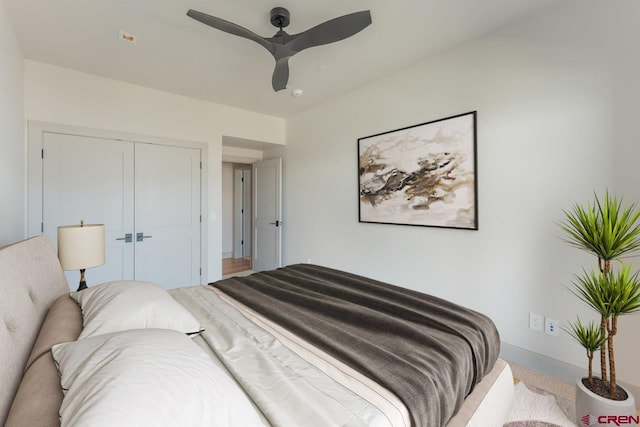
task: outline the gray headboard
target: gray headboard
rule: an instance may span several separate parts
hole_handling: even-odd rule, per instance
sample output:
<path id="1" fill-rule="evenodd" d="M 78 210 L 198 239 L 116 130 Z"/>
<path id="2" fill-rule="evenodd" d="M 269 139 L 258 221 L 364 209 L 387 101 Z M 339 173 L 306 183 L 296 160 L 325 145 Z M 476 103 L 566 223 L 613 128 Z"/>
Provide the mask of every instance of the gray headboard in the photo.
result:
<path id="1" fill-rule="evenodd" d="M 11 404 L 23 374 L 25 365 L 48 309 L 54 300 L 69 291 L 65 277 L 52 244 L 47 237 L 39 236 L 4 247 L 0 249 L 0 425 L 4 425 Z"/>

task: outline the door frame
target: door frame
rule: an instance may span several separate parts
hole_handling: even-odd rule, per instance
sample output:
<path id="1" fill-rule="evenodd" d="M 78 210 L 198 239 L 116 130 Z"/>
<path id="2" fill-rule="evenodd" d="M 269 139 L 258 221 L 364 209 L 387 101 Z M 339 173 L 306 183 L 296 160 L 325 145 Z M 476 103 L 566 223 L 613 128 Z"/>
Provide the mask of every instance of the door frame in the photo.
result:
<path id="1" fill-rule="evenodd" d="M 42 234 L 43 208 L 42 202 L 43 190 L 43 173 L 42 150 L 45 133 L 54 133 L 76 135 L 109 140 L 116 140 L 193 148 L 201 150 L 200 205 L 201 224 L 200 231 L 200 263 L 202 271 L 201 277 L 203 281 L 207 281 L 208 275 L 208 223 L 207 218 L 208 202 L 207 198 L 208 190 L 208 173 L 209 169 L 208 154 L 208 144 L 198 142 L 158 137 L 108 130 L 90 128 L 29 120 L 27 124 L 27 222 L 27 238 Z"/>

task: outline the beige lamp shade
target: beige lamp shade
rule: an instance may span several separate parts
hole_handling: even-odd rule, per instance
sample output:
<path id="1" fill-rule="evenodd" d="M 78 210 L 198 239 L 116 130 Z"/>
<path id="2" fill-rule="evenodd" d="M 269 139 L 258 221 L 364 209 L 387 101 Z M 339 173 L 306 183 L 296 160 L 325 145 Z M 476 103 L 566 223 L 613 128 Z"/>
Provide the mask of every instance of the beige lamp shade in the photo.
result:
<path id="1" fill-rule="evenodd" d="M 62 226 L 57 228 L 58 251 L 58 255 L 61 265 L 64 270 L 78 270 L 90 268 L 105 264 L 105 229 L 103 224 L 85 224 L 83 225 Z"/>

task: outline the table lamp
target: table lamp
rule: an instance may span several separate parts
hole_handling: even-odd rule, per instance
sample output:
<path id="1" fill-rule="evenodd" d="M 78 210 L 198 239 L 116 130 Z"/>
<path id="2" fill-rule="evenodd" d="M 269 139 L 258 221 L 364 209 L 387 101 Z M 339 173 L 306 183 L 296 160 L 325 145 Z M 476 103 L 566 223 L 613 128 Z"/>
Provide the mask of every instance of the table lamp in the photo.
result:
<path id="1" fill-rule="evenodd" d="M 80 270 L 81 276 L 78 291 L 87 288 L 85 277 L 85 269 L 103 265 L 105 262 L 105 229 L 103 224 L 85 224 L 82 220 L 79 225 L 60 226 L 57 230 L 58 252 L 58 256 L 63 270 Z"/>

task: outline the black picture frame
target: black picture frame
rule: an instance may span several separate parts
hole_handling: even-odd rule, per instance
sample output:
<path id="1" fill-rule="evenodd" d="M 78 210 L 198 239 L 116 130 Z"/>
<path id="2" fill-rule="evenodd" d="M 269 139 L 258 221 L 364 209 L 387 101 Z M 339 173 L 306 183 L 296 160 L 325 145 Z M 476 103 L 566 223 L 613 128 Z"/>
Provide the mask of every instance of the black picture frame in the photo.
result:
<path id="1" fill-rule="evenodd" d="M 364 137 L 358 139 L 359 222 L 478 230 L 477 135 L 477 110 Z"/>

